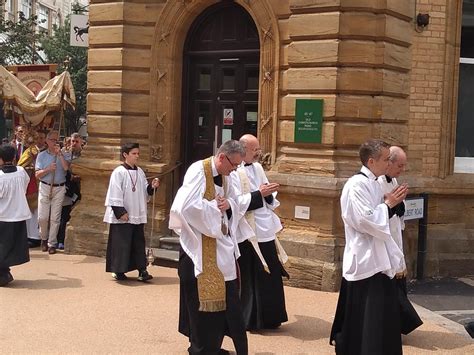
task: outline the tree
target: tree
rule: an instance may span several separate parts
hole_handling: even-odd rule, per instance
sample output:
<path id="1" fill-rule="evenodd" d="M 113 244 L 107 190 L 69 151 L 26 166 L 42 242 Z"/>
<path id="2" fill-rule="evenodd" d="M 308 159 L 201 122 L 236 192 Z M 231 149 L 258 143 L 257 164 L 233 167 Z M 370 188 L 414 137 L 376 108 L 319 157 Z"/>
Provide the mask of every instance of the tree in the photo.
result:
<path id="1" fill-rule="evenodd" d="M 58 73 L 68 70 L 71 76 L 76 95 L 76 109 L 74 110 L 68 107 L 65 113 L 65 127 L 68 134 L 78 131 L 85 123 L 84 119 L 86 111 L 87 81 L 87 48 L 81 47 L 74 47 L 69 45 L 70 31 L 70 16 L 67 16 L 64 25 L 54 26 L 54 35 L 48 38 L 44 38 L 41 43 L 49 63 L 53 63 L 58 64 Z M 76 3 L 72 5 L 73 12 L 78 13 L 82 12 L 83 8 Z"/>
<path id="2" fill-rule="evenodd" d="M 3 12 L 0 17 L 0 65 L 36 64 L 38 61 L 43 62 L 43 58 L 38 54 L 41 49 L 39 44 L 46 35 L 44 32 L 36 30 L 39 23 L 38 16 L 25 17 L 22 11 L 18 11 L 19 17 L 17 22 L 4 19 Z M 3 9 L 4 0 L 0 0 L 0 9 Z"/>

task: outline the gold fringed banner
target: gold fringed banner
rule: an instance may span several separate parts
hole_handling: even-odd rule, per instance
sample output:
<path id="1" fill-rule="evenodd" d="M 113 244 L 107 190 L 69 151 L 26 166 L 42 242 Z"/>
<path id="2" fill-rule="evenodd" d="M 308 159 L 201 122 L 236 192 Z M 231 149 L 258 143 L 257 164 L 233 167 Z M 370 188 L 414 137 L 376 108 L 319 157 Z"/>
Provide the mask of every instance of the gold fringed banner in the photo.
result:
<path id="1" fill-rule="evenodd" d="M 24 115 L 25 120 L 33 126 L 39 125 L 43 120 L 49 111 L 59 111 L 63 102 L 64 101 L 74 108 L 76 102 L 75 93 L 69 72 L 64 72 L 50 80 L 46 84 L 36 96 L 14 75 L 2 66 L 0 66 L 0 95 L 8 104 L 19 108 Z"/>

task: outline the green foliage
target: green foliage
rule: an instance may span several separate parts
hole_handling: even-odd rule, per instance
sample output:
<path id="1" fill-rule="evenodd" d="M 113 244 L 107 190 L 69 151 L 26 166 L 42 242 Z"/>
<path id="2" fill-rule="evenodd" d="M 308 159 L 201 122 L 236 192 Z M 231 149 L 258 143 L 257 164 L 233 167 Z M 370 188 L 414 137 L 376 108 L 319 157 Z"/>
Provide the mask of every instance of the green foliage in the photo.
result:
<path id="1" fill-rule="evenodd" d="M 28 19 L 24 17 L 23 13 L 19 11 L 19 18 L 16 23 L 10 20 L 5 20 L 3 14 L 0 17 L 0 33 L 1 37 L 0 52 L 0 65 L 36 64 L 43 61 L 37 52 L 41 50 L 39 44 L 46 35 L 44 32 L 35 30 L 38 24 L 38 16 L 32 16 Z M 4 0 L 0 0 L 0 10 L 2 7 Z"/>
<path id="2" fill-rule="evenodd" d="M 68 16 L 65 21 L 64 25 L 54 27 L 54 36 L 43 39 L 41 43 L 44 51 L 48 59 L 48 63 L 54 64 L 58 64 L 58 73 L 68 70 L 71 76 L 76 95 L 76 110 L 68 108 L 65 114 L 65 121 L 67 134 L 78 131 L 84 123 L 80 118 L 85 116 L 86 110 L 87 82 L 87 48 L 70 46 L 70 17 Z"/>

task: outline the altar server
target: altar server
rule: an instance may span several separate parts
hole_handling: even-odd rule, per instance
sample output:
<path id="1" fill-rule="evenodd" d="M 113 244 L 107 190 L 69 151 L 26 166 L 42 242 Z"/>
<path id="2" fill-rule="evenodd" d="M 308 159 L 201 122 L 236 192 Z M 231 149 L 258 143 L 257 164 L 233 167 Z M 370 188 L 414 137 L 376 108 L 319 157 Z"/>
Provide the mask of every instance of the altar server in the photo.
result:
<path id="1" fill-rule="evenodd" d="M 121 149 L 121 156 L 125 163 L 114 169 L 111 176 L 105 202 L 106 210 L 103 222 L 109 223 L 110 227 L 107 247 L 106 266 L 106 271 L 112 273 L 112 277 L 118 281 L 129 279 L 125 273 L 134 270 L 138 270 L 138 281 L 145 282 L 154 278 L 147 271 L 147 264 L 145 248 L 144 225 L 147 221 L 147 203 L 148 195 L 152 195 L 155 189 L 159 187 L 159 179 L 155 178 L 149 185 L 142 169 L 136 165 L 139 158 L 139 143 L 125 143 Z"/>
<path id="2" fill-rule="evenodd" d="M 336 354 L 372 354 L 397 355 L 402 354 L 399 302 L 397 296 L 397 287 L 394 277 L 403 257 L 403 253 L 391 236 L 389 220 L 394 213 L 393 208 L 405 199 L 408 189 L 406 185 L 400 185 L 384 196 L 376 178 L 386 173 L 389 160 L 389 144 L 379 140 L 370 140 L 360 146 L 359 155 L 363 165 L 359 173 L 350 178 L 344 186 L 341 197 L 341 211 L 344 224 L 346 240 L 343 259 L 342 281 L 336 313 L 330 336 L 330 343 L 335 345 Z"/>
<path id="3" fill-rule="evenodd" d="M 5 286 L 13 280 L 10 267 L 28 262 L 30 260 L 29 255 L 26 222 L 31 216 L 26 196 L 27 187 L 30 179 L 23 167 L 14 165 L 16 154 L 16 149 L 9 144 L 5 144 L 0 147 L 0 256 L 0 287 Z"/>

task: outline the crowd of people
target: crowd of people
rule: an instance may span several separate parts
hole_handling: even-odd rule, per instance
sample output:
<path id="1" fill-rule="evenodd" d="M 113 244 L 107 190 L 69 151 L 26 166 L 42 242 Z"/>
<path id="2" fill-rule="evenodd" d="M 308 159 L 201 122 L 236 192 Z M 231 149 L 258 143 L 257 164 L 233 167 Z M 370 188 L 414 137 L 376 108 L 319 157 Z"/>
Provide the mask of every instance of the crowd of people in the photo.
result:
<path id="1" fill-rule="evenodd" d="M 179 332 L 189 338 L 189 354 L 224 354 L 229 352 L 221 348 L 224 336 L 231 337 L 237 354 L 248 354 L 247 331 L 278 328 L 287 320 L 283 279 L 290 277 L 284 266 L 288 258 L 276 235 L 283 227 L 274 210 L 280 205 L 277 196 L 280 185 L 269 181 L 259 160 L 261 149 L 257 138 L 246 133 L 239 141 L 229 140 L 221 145 L 214 156 L 193 163 L 187 170 L 170 209 L 169 226 L 180 238 L 178 273 L 180 281 Z M 407 158 L 403 149 L 378 140 L 369 140 L 360 147 L 361 170 L 347 181 L 341 194 L 341 209 L 346 241 L 344 253 L 342 282 L 334 321 L 329 339 L 337 354 L 402 354 L 401 334 L 407 334 L 423 324 L 406 295 L 406 270 L 402 239 L 404 204 L 408 191 L 407 184 L 398 184 L 397 179 L 405 169 Z M 29 261 L 27 242 L 38 238 L 32 230 L 36 225 L 30 221 L 35 214 L 34 205 L 28 204 L 35 189 L 30 187 L 31 181 L 39 180 L 37 193 L 39 237 L 43 251 L 53 254 L 64 241 L 64 227 L 78 191 L 74 189 L 69 201 L 65 202 L 67 179 L 72 159 L 79 154 L 80 138 L 74 134 L 70 137 L 68 148 L 59 149 L 57 132 L 52 131 L 24 146 L 25 138 L 21 138 L 0 147 L 0 228 L 8 232 L 1 239 L 0 252 L 0 285 L 4 286 L 13 280 L 9 267 Z M 138 143 L 126 143 L 121 148 L 122 164 L 112 171 L 105 201 L 104 222 L 109 224 L 106 269 L 117 282 L 128 282 L 127 273 L 136 269 L 139 281 L 146 282 L 154 278 L 148 273 L 145 247 L 144 226 L 147 222 L 147 202 L 160 186 L 159 178 L 148 179 L 138 164 L 140 151 Z"/>
<path id="2" fill-rule="evenodd" d="M 46 131 L 20 125 L 15 128 L 13 140 L 3 140 L 0 149 L 0 204 L 3 209 L 0 219 L 0 223 L 14 223 L 19 226 L 25 226 L 18 229 L 7 229 L 0 239 L 0 286 L 4 286 L 14 280 L 9 267 L 27 262 L 29 258 L 19 258 L 18 255 L 29 255 L 28 249 L 42 246 L 41 250 L 50 254 L 55 254 L 57 249 L 64 249 L 64 241 L 66 225 L 69 220 L 72 206 L 80 200 L 80 178 L 71 172 L 71 160 L 80 156 L 84 142 L 78 133 L 73 133 L 70 137 L 66 137 L 61 145 L 59 141 L 59 135 L 57 131 Z M 24 192 L 20 180 L 26 182 Z M 8 259 L 17 260 L 12 262 Z"/>

